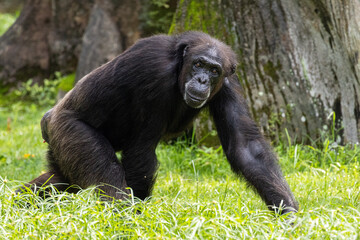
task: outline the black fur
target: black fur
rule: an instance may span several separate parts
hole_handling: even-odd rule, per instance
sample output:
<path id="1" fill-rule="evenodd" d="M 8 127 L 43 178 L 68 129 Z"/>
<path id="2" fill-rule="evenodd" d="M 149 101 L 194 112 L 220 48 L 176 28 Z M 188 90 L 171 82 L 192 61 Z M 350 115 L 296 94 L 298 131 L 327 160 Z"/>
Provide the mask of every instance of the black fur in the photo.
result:
<path id="1" fill-rule="evenodd" d="M 77 185 L 83 188 L 98 184 L 107 196 L 119 199 L 127 197 L 120 192 L 129 193 L 128 187 L 131 187 L 135 196 L 143 200 L 150 195 L 155 180 L 157 164 L 155 149 L 160 140 L 168 135 L 173 135 L 186 129 L 201 109 L 208 106 L 216 124 L 224 150 L 234 172 L 242 174 L 251 185 L 256 189 L 267 204 L 278 206 L 282 203 L 294 212 L 298 206 L 276 162 L 276 158 L 248 113 L 245 101 L 241 96 L 237 76 L 233 74 L 236 66 L 236 56 L 228 46 L 204 33 L 196 32 L 189 32 L 174 36 L 159 35 L 140 40 L 121 55 L 87 75 L 51 110 L 43 118 L 41 123 L 43 137 L 50 146 L 47 157 L 49 164 L 49 172 L 33 180 L 29 185 L 66 184 L 57 187 L 62 191 L 71 185 Z M 114 153 L 118 151 L 122 151 L 121 162 Z M 51 175 L 51 180 L 46 182 Z"/>

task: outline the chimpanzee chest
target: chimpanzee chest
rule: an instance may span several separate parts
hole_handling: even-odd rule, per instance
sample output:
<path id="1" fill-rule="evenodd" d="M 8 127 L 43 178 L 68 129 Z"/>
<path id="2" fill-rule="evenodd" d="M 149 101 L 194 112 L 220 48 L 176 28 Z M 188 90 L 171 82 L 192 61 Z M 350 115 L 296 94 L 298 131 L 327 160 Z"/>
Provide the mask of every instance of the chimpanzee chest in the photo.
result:
<path id="1" fill-rule="evenodd" d="M 181 135 L 184 131 L 190 129 L 194 120 L 199 113 L 201 111 L 198 109 L 194 109 L 190 108 L 185 111 L 179 112 L 177 116 L 175 116 L 169 124 L 163 137 L 164 140 L 169 140 Z"/>

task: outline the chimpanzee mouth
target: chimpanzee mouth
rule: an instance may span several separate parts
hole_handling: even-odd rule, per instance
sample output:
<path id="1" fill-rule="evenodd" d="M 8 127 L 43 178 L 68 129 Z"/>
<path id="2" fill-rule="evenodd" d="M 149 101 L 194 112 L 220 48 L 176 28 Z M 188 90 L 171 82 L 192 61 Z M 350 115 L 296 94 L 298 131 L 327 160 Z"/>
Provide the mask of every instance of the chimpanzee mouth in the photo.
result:
<path id="1" fill-rule="evenodd" d="M 202 102 L 207 100 L 207 97 L 203 98 L 196 97 L 189 93 L 186 94 L 193 100 L 198 102 Z"/>
<path id="2" fill-rule="evenodd" d="M 197 96 L 196 97 L 190 93 L 188 92 L 186 92 L 184 99 L 186 103 L 190 106 L 194 108 L 199 108 L 203 106 L 206 102 L 208 98 L 208 96 L 201 97 Z"/>

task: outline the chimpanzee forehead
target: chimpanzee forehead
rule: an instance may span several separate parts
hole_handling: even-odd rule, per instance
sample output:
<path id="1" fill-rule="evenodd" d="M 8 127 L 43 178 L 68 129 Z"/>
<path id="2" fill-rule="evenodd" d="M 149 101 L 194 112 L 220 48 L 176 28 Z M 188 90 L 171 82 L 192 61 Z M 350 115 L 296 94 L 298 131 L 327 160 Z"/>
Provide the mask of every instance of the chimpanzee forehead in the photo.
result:
<path id="1" fill-rule="evenodd" d="M 220 64 L 223 64 L 224 60 L 218 46 L 215 45 L 210 43 L 206 43 L 198 46 L 194 48 L 193 54 L 196 56 L 206 56 L 207 58 L 217 62 Z"/>
<path id="2" fill-rule="evenodd" d="M 219 54 L 218 51 L 215 46 L 209 46 L 208 50 L 207 51 L 208 56 L 212 58 L 219 58 Z"/>

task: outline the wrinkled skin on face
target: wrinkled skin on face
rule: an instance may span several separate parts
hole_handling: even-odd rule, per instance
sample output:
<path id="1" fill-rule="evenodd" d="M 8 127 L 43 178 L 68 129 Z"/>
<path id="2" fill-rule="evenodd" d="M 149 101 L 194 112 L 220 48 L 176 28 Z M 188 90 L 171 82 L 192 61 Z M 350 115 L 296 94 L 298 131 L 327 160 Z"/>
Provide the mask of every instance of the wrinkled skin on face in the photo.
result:
<path id="1" fill-rule="evenodd" d="M 185 48 L 184 51 L 184 61 L 185 63 L 183 67 L 181 76 L 182 80 L 180 83 L 184 85 L 180 87 L 183 95 L 183 98 L 187 105 L 193 108 L 200 108 L 204 106 L 219 90 L 228 76 L 234 73 L 235 65 L 227 66 L 226 59 L 221 58 L 221 53 L 216 45 L 206 44 L 193 49 Z"/>

